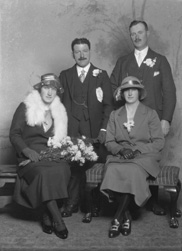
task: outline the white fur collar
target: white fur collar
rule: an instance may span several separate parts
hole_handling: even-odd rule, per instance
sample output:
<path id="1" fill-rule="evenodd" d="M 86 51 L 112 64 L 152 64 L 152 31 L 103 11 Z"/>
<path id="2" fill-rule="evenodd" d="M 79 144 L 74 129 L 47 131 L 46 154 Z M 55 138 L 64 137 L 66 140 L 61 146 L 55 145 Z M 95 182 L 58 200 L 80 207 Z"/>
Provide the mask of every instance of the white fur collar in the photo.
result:
<path id="1" fill-rule="evenodd" d="M 24 101 L 25 104 L 27 109 L 26 114 L 26 120 L 28 125 L 33 126 L 37 125 L 41 126 L 42 125 L 44 121 L 44 117 L 46 109 L 46 107 L 42 100 L 40 95 L 38 91 L 37 90 L 33 90 L 26 98 Z M 67 130 L 68 120 L 66 110 L 64 106 L 61 102 L 58 96 L 56 96 L 50 106 L 50 110 L 54 121 L 54 135 L 53 140 L 54 138 L 55 142 L 60 142 L 63 138 L 67 136 Z"/>

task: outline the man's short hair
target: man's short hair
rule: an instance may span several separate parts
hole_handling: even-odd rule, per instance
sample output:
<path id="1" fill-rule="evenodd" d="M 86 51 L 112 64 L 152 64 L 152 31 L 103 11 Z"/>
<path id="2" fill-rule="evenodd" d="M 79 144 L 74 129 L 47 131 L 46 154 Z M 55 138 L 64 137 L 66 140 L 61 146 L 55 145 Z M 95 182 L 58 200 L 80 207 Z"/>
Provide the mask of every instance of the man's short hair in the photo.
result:
<path id="1" fill-rule="evenodd" d="M 147 32 L 148 30 L 148 26 L 146 22 L 142 20 L 134 20 L 130 23 L 129 30 L 132 29 L 130 28 L 140 23 L 142 23 L 144 26 Z"/>
<path id="2" fill-rule="evenodd" d="M 71 44 L 71 48 L 73 52 L 74 48 L 74 45 L 79 44 L 87 44 L 90 50 L 91 46 L 90 41 L 86 38 L 77 38 L 73 40 Z"/>

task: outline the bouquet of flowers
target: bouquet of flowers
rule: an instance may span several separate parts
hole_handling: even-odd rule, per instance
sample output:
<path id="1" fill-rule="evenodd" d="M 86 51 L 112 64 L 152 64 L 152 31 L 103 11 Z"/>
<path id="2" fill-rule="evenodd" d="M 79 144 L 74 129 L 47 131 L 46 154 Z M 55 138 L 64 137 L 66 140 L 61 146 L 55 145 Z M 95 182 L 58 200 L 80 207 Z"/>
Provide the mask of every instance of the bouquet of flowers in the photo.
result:
<path id="1" fill-rule="evenodd" d="M 91 140 L 88 139 L 84 136 L 77 138 L 72 138 L 68 136 L 62 140 L 62 141 L 55 144 L 54 140 L 51 138 L 49 138 L 48 143 L 48 149 L 44 151 L 41 151 L 40 156 L 40 160 L 46 160 L 51 161 L 53 160 L 64 159 L 70 163 L 75 162 L 81 166 L 83 166 L 86 161 L 96 161 L 98 158 L 97 154 L 94 151 L 93 145 L 91 144 Z M 26 160 L 26 164 L 28 164 Z"/>

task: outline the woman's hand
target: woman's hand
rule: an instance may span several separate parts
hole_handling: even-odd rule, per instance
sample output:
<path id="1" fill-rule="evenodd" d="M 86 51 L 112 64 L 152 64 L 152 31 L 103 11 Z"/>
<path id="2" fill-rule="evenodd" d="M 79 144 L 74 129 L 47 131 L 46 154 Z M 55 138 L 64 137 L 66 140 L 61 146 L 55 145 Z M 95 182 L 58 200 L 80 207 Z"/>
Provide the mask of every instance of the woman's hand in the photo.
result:
<path id="1" fill-rule="evenodd" d="M 124 149 L 120 151 L 120 155 L 125 159 L 133 159 L 135 157 L 134 152 L 130 149 Z"/>
<path id="2" fill-rule="evenodd" d="M 29 159 L 33 162 L 38 162 L 40 158 L 40 155 L 35 151 L 29 148 L 26 148 L 22 150 L 23 154 Z"/>
<path id="3" fill-rule="evenodd" d="M 138 150 L 136 150 L 135 149 L 134 154 L 135 157 L 141 154 L 142 153 Z"/>

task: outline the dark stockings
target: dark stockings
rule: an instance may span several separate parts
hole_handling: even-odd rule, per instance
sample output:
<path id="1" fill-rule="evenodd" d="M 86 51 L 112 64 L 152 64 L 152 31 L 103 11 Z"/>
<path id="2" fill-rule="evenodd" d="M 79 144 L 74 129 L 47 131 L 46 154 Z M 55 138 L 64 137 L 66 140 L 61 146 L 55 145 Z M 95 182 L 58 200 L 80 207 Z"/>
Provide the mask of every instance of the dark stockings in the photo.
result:
<path id="1" fill-rule="evenodd" d="M 115 192 L 114 194 L 117 200 L 119 205 L 114 217 L 116 219 L 120 222 L 122 222 L 123 218 L 124 218 L 125 214 L 126 213 L 128 217 L 128 207 L 130 202 L 132 198 L 132 195 L 130 194 L 125 194 L 117 193 Z"/>
<path id="2" fill-rule="evenodd" d="M 47 209 L 48 209 L 51 215 L 56 227 L 58 231 L 61 231 L 65 229 L 65 225 L 60 212 L 56 201 L 54 200 L 46 202 Z"/>
<path id="3" fill-rule="evenodd" d="M 42 218 L 43 223 L 47 226 L 52 226 L 52 219 L 50 218 L 52 218 L 49 212 L 49 211 L 46 206 L 44 206 L 44 210 Z"/>

